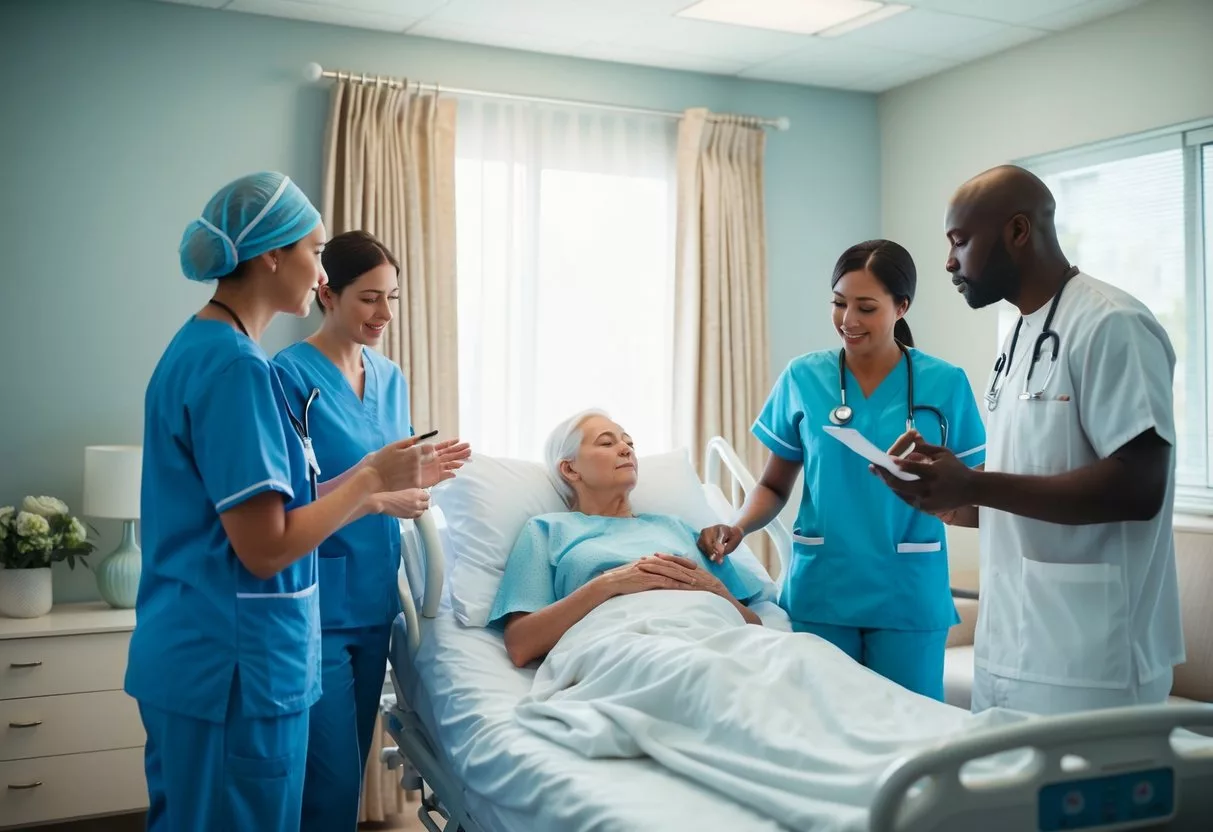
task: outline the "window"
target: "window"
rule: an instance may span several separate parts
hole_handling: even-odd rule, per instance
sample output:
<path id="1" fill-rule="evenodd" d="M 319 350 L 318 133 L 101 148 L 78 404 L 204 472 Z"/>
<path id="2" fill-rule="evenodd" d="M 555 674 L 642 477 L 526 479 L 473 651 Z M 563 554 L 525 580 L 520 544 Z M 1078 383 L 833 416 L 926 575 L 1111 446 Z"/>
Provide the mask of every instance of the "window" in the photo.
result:
<path id="1" fill-rule="evenodd" d="M 1213 205 L 1213 126 L 1198 129 L 1178 130 L 1050 156 L 1024 163 L 1044 179 L 1056 198 L 1058 237 L 1070 261 L 1088 273 L 1133 294 L 1151 310 L 1169 334 L 1177 358 L 1174 387 L 1177 446 L 1177 509 L 1213 514 L 1213 468 L 1209 460 L 1213 429 L 1209 418 L 1213 363 L 1209 351 L 1210 316 L 1213 311 L 1204 281 L 1213 253 L 1209 243 L 1213 230 L 1205 205 Z M 1017 310 L 1006 304 L 999 313 L 1000 340 L 1007 336 L 1017 320 Z"/>
<path id="2" fill-rule="evenodd" d="M 565 110 L 526 104 L 468 100 L 461 103 L 457 138 L 456 185 L 460 400 L 460 432 L 476 449 L 491 455 L 541 459 L 544 439 L 557 421 L 587 407 L 604 407 L 631 432 L 641 454 L 669 450 L 674 435 L 672 402 L 676 122 L 665 118 Z"/>

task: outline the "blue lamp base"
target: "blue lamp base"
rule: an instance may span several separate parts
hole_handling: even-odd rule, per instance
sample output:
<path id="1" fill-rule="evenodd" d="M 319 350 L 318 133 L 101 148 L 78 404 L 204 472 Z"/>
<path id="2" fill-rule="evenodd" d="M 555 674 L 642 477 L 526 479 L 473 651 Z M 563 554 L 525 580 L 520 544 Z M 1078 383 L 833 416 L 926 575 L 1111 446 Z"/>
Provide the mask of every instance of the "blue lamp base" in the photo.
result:
<path id="1" fill-rule="evenodd" d="M 106 557 L 97 568 L 96 573 L 97 584 L 100 595 L 112 608 L 129 609 L 135 607 L 141 572 L 141 551 L 135 541 L 135 520 L 125 520 L 122 540 L 118 547 Z"/>

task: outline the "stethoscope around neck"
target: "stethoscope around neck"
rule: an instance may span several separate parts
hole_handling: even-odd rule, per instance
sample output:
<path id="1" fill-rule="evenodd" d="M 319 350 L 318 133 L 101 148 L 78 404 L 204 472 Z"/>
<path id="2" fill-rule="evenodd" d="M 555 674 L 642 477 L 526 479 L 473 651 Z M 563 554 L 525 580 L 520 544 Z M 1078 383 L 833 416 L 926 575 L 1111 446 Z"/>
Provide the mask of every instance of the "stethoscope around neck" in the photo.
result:
<path id="1" fill-rule="evenodd" d="M 1060 351 L 1060 336 L 1051 326 L 1066 284 L 1079 272 L 1078 266 L 1070 266 L 1064 276 L 1051 303 L 1042 330 L 1034 341 L 1032 353 L 1024 378 L 1023 389 L 1018 398 L 1025 401 L 1041 400 L 1055 370 Z M 1024 320 L 1021 315 L 1014 329 L 1009 351 L 1000 354 L 994 365 L 994 372 L 989 389 L 984 396 L 988 411 L 994 411 L 998 404 L 1002 389 L 1010 375 L 1015 350 Z M 1036 365 L 1046 344 L 1052 346 L 1049 365 L 1044 381 L 1036 391 L 1030 391 L 1030 381 Z"/>
<path id="2" fill-rule="evenodd" d="M 318 498 L 318 477 L 320 470 L 309 430 L 309 412 L 314 400 L 320 396 L 320 389 L 313 387 L 304 405 L 302 419 L 296 417 L 289 404 L 286 404 L 287 415 L 294 429 L 302 443 L 309 470 L 309 482 L 313 502 Z"/>
<path id="3" fill-rule="evenodd" d="M 895 342 L 905 359 L 907 368 L 907 407 L 906 428 L 907 432 L 915 429 L 915 411 L 926 411 L 936 416 L 940 425 L 942 446 L 947 446 L 948 423 L 941 410 L 933 406 L 916 404 L 914 398 L 914 372 L 911 354 L 905 345 Z M 834 425 L 842 426 L 848 424 L 854 416 L 853 410 L 846 402 L 846 369 L 844 348 L 839 351 L 838 367 L 840 396 L 840 404 L 830 411 L 829 418 Z"/>

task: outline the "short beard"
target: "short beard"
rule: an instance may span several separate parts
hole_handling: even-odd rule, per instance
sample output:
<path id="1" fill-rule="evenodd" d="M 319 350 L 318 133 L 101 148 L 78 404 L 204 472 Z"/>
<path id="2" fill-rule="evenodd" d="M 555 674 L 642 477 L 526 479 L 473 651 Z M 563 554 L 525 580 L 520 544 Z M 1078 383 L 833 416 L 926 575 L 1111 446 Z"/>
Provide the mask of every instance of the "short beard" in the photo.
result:
<path id="1" fill-rule="evenodd" d="M 964 293 L 965 300 L 972 309 L 980 309 L 1003 300 L 1013 301 L 1019 293 L 1021 282 L 1021 273 L 1019 268 L 1014 262 L 1006 246 L 1000 238 L 991 249 L 985 265 L 978 279 L 971 281 L 967 281 Z"/>

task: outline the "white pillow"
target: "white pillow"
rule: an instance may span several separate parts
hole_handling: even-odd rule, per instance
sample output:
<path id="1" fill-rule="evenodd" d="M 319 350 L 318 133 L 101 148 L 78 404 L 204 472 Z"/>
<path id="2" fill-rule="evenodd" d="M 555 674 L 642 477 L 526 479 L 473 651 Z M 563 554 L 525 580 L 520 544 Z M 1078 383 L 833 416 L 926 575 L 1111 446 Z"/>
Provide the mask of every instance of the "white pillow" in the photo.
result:
<path id="1" fill-rule="evenodd" d="M 485 627 L 511 549 L 526 522 L 537 515 L 567 510 L 541 463 L 493 457 L 478 453 L 455 477 L 433 490 L 433 501 L 441 510 L 448 526 L 448 591 L 455 617 L 466 626 Z M 632 495 L 632 508 L 638 513 L 661 513 L 677 516 L 696 529 L 723 521 L 711 508 L 685 448 L 668 453 L 638 458 L 639 481 Z M 774 598 L 774 587 L 768 576 L 748 549 L 741 548 L 734 554 L 737 564 L 757 573 L 769 586 L 770 597 Z"/>

